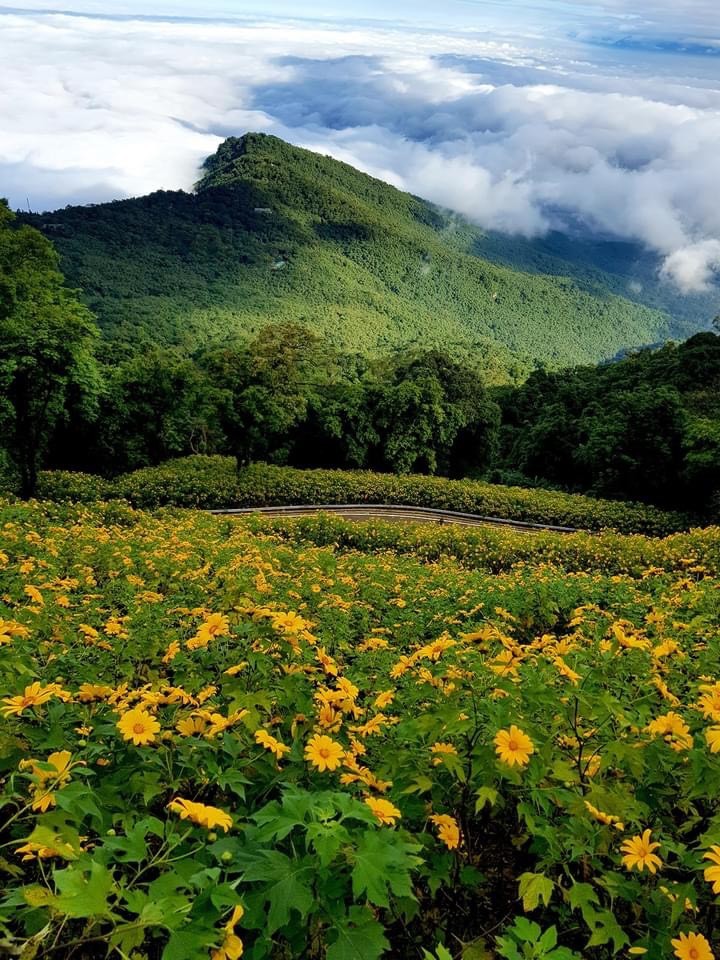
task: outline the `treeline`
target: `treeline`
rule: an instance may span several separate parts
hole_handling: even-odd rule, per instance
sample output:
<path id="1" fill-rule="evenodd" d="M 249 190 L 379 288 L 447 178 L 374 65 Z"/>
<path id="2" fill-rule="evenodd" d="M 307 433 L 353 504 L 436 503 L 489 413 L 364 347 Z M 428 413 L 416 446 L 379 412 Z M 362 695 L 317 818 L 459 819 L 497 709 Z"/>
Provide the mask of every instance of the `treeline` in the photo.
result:
<path id="1" fill-rule="evenodd" d="M 683 344 L 645 352 L 603 367 L 551 372 L 536 370 L 521 388 L 485 389 L 481 370 L 438 351 L 403 351 L 375 361 L 336 352 L 322 338 L 295 324 L 268 326 L 252 340 L 186 357 L 170 350 L 155 349 L 105 369 L 97 413 L 88 419 L 81 408 L 57 434 L 49 452 L 52 466 L 116 474 L 191 453 L 224 453 L 236 456 L 240 465 L 259 461 L 303 467 L 323 467 L 464 477 L 590 493 L 595 496 L 652 503 L 667 508 L 711 512 L 720 486 L 720 336 L 701 333 Z"/>
<path id="2" fill-rule="evenodd" d="M 268 325 L 250 340 L 211 345 L 188 354 L 179 348 L 145 347 L 135 355 L 117 355 L 99 336 L 91 314 L 64 284 L 53 245 L 30 226 L 19 225 L 0 203 L 0 425 L 8 485 L 13 477 L 24 496 L 35 492 L 39 467 L 73 469 L 113 476 L 190 454 L 230 454 L 242 465 L 260 461 L 277 464 L 477 478 L 634 500 L 716 517 L 720 487 L 720 336 L 702 333 L 679 345 L 640 353 L 613 364 L 554 372 L 537 369 L 521 387 L 486 388 L 482 357 L 459 361 L 441 350 L 402 349 L 378 359 L 341 351 L 317 333 L 296 323 Z"/>

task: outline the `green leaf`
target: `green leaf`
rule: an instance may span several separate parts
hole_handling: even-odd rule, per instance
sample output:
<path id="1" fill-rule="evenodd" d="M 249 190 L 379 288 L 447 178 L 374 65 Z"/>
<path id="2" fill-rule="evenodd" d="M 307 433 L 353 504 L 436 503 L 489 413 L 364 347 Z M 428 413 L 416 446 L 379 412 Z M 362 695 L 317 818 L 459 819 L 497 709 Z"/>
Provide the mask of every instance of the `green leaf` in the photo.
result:
<path id="1" fill-rule="evenodd" d="M 106 916 L 111 914 L 107 899 L 114 887 L 113 876 L 107 869 L 96 862 L 91 862 L 89 872 L 76 866 L 54 872 L 54 878 L 59 894 L 56 899 L 55 906 L 62 913 L 70 917 L 83 918 L 94 916 Z"/>
<path id="2" fill-rule="evenodd" d="M 383 927 L 373 916 L 367 907 L 352 906 L 347 917 L 335 926 L 337 936 L 327 949 L 326 960 L 378 960 L 390 946 L 385 936 Z"/>
<path id="3" fill-rule="evenodd" d="M 584 883 L 574 883 L 566 893 L 567 900 L 573 910 L 580 910 L 586 923 L 591 926 L 597 912 L 594 908 L 599 902 L 597 894 L 595 890 L 590 884 Z"/>
<path id="4" fill-rule="evenodd" d="M 487 804 L 491 807 L 495 805 L 498 797 L 498 790 L 488 786 L 483 786 L 477 790 L 476 797 L 475 812 L 480 812 Z"/>
<path id="5" fill-rule="evenodd" d="M 541 901 L 546 905 L 548 904 L 552 895 L 554 887 L 554 882 L 542 874 L 524 873 L 519 877 L 519 895 L 522 899 L 523 903 L 523 909 L 527 912 L 536 909 Z"/>
<path id="6" fill-rule="evenodd" d="M 535 922 L 531 921 L 524 917 L 517 917 L 509 931 L 521 942 L 536 943 L 541 935 L 541 929 Z"/>
<path id="7" fill-rule="evenodd" d="M 243 871 L 242 883 L 265 881 L 266 885 L 262 890 L 265 900 L 270 904 L 267 921 L 267 932 L 270 936 L 290 921 L 290 910 L 296 910 L 304 919 L 313 906 L 314 899 L 308 884 L 312 877 L 315 866 L 309 858 L 291 859 L 281 852 L 272 850 L 260 850 Z"/>
<path id="8" fill-rule="evenodd" d="M 601 946 L 608 943 L 612 940 L 614 952 L 619 952 L 624 946 L 630 942 L 628 937 L 619 925 L 613 914 L 607 910 L 596 911 L 592 926 L 593 932 L 587 946 Z"/>
<path id="9" fill-rule="evenodd" d="M 181 930 L 173 932 L 162 954 L 162 960 L 187 960 L 192 957 L 207 957 L 208 949 L 221 938 L 215 931 L 211 931 L 201 928 L 186 927 Z"/>
<path id="10" fill-rule="evenodd" d="M 353 894 L 356 899 L 365 895 L 370 902 L 378 906 L 388 907 L 390 902 L 389 897 L 390 892 L 397 896 L 412 897 L 411 871 L 422 862 L 415 854 L 420 848 L 418 845 L 406 842 L 396 833 L 388 829 L 372 829 L 363 834 L 355 853 L 355 863 L 352 875 Z"/>

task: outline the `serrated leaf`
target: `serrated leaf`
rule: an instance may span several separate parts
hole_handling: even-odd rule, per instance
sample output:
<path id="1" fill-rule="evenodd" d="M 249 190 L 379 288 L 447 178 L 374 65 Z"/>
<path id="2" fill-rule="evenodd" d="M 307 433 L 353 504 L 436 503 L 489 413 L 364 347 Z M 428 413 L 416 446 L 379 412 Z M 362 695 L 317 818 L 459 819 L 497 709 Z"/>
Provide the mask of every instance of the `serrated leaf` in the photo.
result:
<path id="1" fill-rule="evenodd" d="M 368 830 L 362 837 L 355 853 L 355 864 L 352 875 L 353 896 L 357 899 L 364 895 L 370 902 L 378 906 L 390 907 L 390 892 L 397 896 L 412 897 L 411 871 L 422 862 L 414 853 L 420 849 L 418 845 L 405 842 L 398 835 L 387 829 L 375 830 Z"/>
<path id="2" fill-rule="evenodd" d="M 350 908 L 348 916 L 335 926 L 336 938 L 328 947 L 325 960 L 378 960 L 390 946 L 385 936 L 383 927 L 373 916 L 368 908 L 354 906 Z"/>
<path id="3" fill-rule="evenodd" d="M 554 882 L 548 878 L 541 874 L 529 873 L 523 873 L 519 879 L 519 895 L 522 899 L 523 905 L 523 909 L 527 912 L 536 909 L 541 901 L 546 905 L 548 904 L 552 895 L 554 887 Z"/>
<path id="4" fill-rule="evenodd" d="M 110 910 L 107 898 L 114 886 L 113 876 L 104 866 L 92 861 L 89 871 L 75 866 L 62 870 L 55 870 L 54 880 L 59 892 L 55 902 L 56 909 L 67 916 L 77 918 L 108 915 Z"/>
<path id="5" fill-rule="evenodd" d="M 309 858 L 291 859 L 281 852 L 264 850 L 257 853 L 243 871 L 242 881 L 246 883 L 264 881 L 265 885 L 262 889 L 262 893 L 269 906 L 267 922 L 267 931 L 270 936 L 290 921 L 290 910 L 296 910 L 304 918 L 313 906 L 314 899 L 308 883 L 312 876 L 315 867 Z"/>
<path id="6" fill-rule="evenodd" d="M 585 921 L 590 926 L 596 914 L 595 906 L 599 903 L 597 894 L 595 890 L 590 884 L 584 883 L 574 883 L 565 894 L 567 901 L 573 910 L 580 910 Z"/>
<path id="7" fill-rule="evenodd" d="M 492 787 L 484 786 L 477 790 L 476 797 L 475 812 L 480 812 L 487 804 L 491 807 L 495 805 L 498 797 L 498 791 Z"/>
<path id="8" fill-rule="evenodd" d="M 630 942 L 624 931 L 619 925 L 613 914 L 607 910 L 602 910 L 595 913 L 592 926 L 593 932 L 587 946 L 602 946 L 612 941 L 615 953 L 619 952 L 623 947 Z"/>

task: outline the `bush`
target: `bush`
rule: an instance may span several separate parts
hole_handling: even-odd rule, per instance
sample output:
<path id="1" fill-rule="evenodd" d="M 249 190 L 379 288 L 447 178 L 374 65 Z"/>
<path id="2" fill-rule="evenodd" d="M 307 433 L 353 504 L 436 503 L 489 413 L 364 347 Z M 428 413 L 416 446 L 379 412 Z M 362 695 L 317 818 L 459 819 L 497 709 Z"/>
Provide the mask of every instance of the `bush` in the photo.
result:
<path id="1" fill-rule="evenodd" d="M 237 472 L 233 458 L 217 456 L 194 456 L 125 474 L 111 482 L 84 474 L 59 472 L 41 474 L 40 491 L 43 498 L 84 502 L 114 497 L 124 498 L 136 507 L 150 508 L 168 505 L 194 508 L 257 507 L 298 504 L 382 503 L 446 509 L 491 517 L 592 530 L 610 529 L 620 532 L 662 536 L 691 527 L 691 517 L 678 513 L 664 512 L 648 505 L 598 499 L 562 492 L 496 485 L 473 480 L 451 480 L 421 475 L 393 475 L 364 471 L 306 470 L 257 464 Z"/>
<path id="2" fill-rule="evenodd" d="M 720 574 L 720 526 L 658 538 L 640 534 L 626 535 L 611 531 L 566 534 L 540 532 L 529 535 L 522 531 L 489 527 L 461 527 L 382 521 L 358 522 L 326 514 L 300 518 L 278 518 L 252 517 L 246 522 L 258 533 L 272 533 L 286 541 L 370 553 L 385 551 L 407 555 L 428 563 L 450 559 L 467 568 L 502 573 L 520 565 L 552 565 L 568 571 L 593 571 L 609 575 L 641 577 L 650 569 L 658 567 L 694 577 Z"/>

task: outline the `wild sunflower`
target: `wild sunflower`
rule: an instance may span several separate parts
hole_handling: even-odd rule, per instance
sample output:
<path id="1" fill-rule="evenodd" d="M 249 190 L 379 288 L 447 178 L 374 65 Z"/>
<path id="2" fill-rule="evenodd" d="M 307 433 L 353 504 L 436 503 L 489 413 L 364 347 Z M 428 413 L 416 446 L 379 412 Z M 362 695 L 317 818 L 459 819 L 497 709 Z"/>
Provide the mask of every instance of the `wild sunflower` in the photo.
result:
<path id="1" fill-rule="evenodd" d="M 676 938 L 671 941 L 674 948 L 674 953 L 678 960 L 714 960 L 714 955 L 707 939 L 702 934 L 692 933 L 686 934 L 682 933 Z"/>
<path id="2" fill-rule="evenodd" d="M 279 761 L 285 754 L 290 752 L 290 748 L 274 737 L 265 730 L 261 729 L 256 731 L 255 735 L 255 739 L 257 743 L 263 746 L 274 754 Z"/>
<path id="3" fill-rule="evenodd" d="M 177 798 L 168 803 L 168 809 L 179 815 L 181 819 L 188 819 L 200 826 L 204 827 L 209 830 L 219 827 L 227 832 L 233 824 L 231 816 L 222 810 L 218 808 L 191 801 L 183 798 Z"/>
<path id="4" fill-rule="evenodd" d="M 534 746 L 531 739 L 519 728 L 513 724 L 508 730 L 500 730 L 495 737 L 496 753 L 501 761 L 511 766 L 515 765 L 524 766 L 529 762 L 529 757 L 534 751 Z"/>
<path id="5" fill-rule="evenodd" d="M 45 703 L 51 699 L 55 694 L 57 685 L 53 684 L 44 687 L 37 681 L 26 687 L 22 695 L 3 698 L 3 706 L 0 711 L 4 716 L 19 715 L 25 710 Z"/>
<path id="6" fill-rule="evenodd" d="M 223 942 L 219 948 L 211 952 L 211 960 L 238 960 L 243 954 L 244 946 L 242 941 L 235 932 L 235 926 L 240 920 L 244 914 L 244 910 L 242 906 L 238 905 L 233 910 L 230 920 L 224 926 L 224 937 Z"/>
<path id="7" fill-rule="evenodd" d="M 457 849 L 460 844 L 461 836 L 459 826 L 455 818 L 449 815 L 443 814 L 431 815 L 429 819 L 438 829 L 438 837 L 450 850 Z"/>
<path id="8" fill-rule="evenodd" d="M 321 772 L 328 770 L 333 771 L 341 765 L 345 752 L 341 745 L 327 736 L 315 734 L 308 742 L 305 748 L 305 759 L 310 762 Z"/>
<path id="9" fill-rule="evenodd" d="M 620 848 L 623 853 L 622 862 L 627 870 L 637 869 L 641 873 L 645 868 L 653 875 L 662 865 L 662 859 L 652 851 L 660 846 L 659 842 L 651 842 L 651 829 L 646 829 L 641 836 L 637 835 L 624 841 Z"/>
<path id="10" fill-rule="evenodd" d="M 717 894 L 720 893 L 720 846 L 714 845 L 703 855 L 703 859 L 709 860 L 714 865 L 705 868 L 704 873 L 705 880 L 713 884 L 713 893 Z"/>
<path id="11" fill-rule="evenodd" d="M 136 707 L 123 714 L 116 725 L 125 740 L 131 741 L 136 745 L 145 745 L 154 741 L 160 729 L 160 724 L 154 716 L 146 710 Z"/>
<path id="12" fill-rule="evenodd" d="M 367 798 L 364 801 L 381 824 L 394 825 L 395 821 L 401 817 L 401 811 L 389 801 L 383 799 Z"/>

